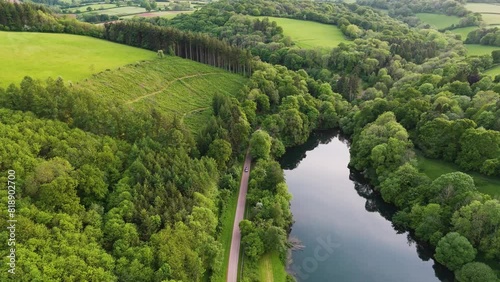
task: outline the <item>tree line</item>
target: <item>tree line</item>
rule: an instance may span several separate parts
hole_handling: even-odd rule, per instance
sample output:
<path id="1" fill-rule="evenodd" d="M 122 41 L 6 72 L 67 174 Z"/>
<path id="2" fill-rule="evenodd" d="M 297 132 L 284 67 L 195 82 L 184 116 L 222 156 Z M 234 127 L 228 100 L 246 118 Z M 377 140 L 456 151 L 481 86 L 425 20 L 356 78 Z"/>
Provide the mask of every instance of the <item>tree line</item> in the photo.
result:
<path id="1" fill-rule="evenodd" d="M 166 50 L 167 54 L 174 55 L 224 69 L 231 72 L 239 73 L 246 75 L 252 72 L 252 67 L 251 62 L 252 58 L 249 52 L 205 35 L 197 33 L 185 32 L 172 28 L 154 26 L 148 23 L 125 21 L 126 22 L 106 23 L 103 35 L 104 39 L 128 45 L 156 51 L 157 50 Z"/>

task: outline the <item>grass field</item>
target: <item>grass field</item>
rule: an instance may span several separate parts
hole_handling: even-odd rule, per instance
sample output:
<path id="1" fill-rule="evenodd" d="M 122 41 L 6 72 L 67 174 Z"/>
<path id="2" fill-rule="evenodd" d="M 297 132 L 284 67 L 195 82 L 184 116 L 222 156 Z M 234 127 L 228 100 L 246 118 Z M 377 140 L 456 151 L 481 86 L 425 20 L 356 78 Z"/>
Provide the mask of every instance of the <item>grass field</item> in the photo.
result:
<path id="1" fill-rule="evenodd" d="M 489 69 L 484 72 L 487 75 L 489 75 L 493 77 L 494 78 L 495 76 L 500 74 L 500 65 L 497 65 Z"/>
<path id="2" fill-rule="evenodd" d="M 61 76 L 67 81 L 77 81 L 88 77 L 93 73 L 115 68 L 135 61 L 153 59 L 157 56 L 154 52 L 93 38 L 82 36 L 63 34 L 17 32 L 0 32 L 0 66 L 0 86 L 5 87 L 11 83 L 19 83 L 23 77 L 28 75 L 38 79 L 44 80 L 50 77 L 54 78 Z"/>
<path id="3" fill-rule="evenodd" d="M 500 4 L 486 3 L 467 3 L 465 6 L 465 8 L 473 12 L 482 13 L 499 13 L 500 15 Z"/>
<path id="4" fill-rule="evenodd" d="M 260 281 L 273 282 L 286 282 L 286 273 L 285 268 L 281 261 L 277 252 L 266 253 L 260 260 L 259 263 L 259 267 Z"/>
<path id="5" fill-rule="evenodd" d="M 90 7 L 94 10 L 104 9 L 108 9 L 112 8 L 117 7 L 116 4 L 94 4 L 90 5 L 87 5 L 79 7 L 77 8 L 81 11 L 86 11 L 87 8 Z"/>
<path id="6" fill-rule="evenodd" d="M 489 25 L 496 25 L 500 24 L 500 3 L 469 3 L 464 6 L 469 10 L 473 12 L 480 13 L 481 13 L 484 22 Z"/>
<path id="7" fill-rule="evenodd" d="M 162 17 L 170 19 L 180 14 L 190 14 L 194 12 L 195 11 L 162 11 L 158 12 L 153 12 L 138 14 L 120 17 L 124 19 L 136 17 Z"/>
<path id="8" fill-rule="evenodd" d="M 473 55 L 480 55 L 491 54 L 492 51 L 500 49 L 500 47 L 483 45 L 477 44 L 465 44 L 465 46 L 468 52 L 468 55 L 472 56 Z"/>
<path id="9" fill-rule="evenodd" d="M 128 6 L 126 7 L 120 7 L 98 11 L 97 12 L 104 14 L 120 16 L 143 13 L 146 12 L 146 9 L 141 7 L 133 6 Z M 85 9 L 85 7 L 81 7 L 79 10 L 83 12 Z M 88 13 L 93 13 L 97 11 L 92 11 L 90 12 L 85 12 Z"/>
<path id="10" fill-rule="evenodd" d="M 458 171 L 462 171 L 458 166 L 444 161 L 431 159 L 426 158 L 420 154 L 417 154 L 418 160 L 418 164 L 419 170 L 427 175 L 432 179 L 435 179 L 441 175 L 447 173 Z M 474 181 L 478 190 L 484 193 L 491 195 L 500 199 L 500 178 L 490 177 L 478 173 L 472 172 L 466 172 L 474 178 Z"/>
<path id="11" fill-rule="evenodd" d="M 450 26 L 453 24 L 458 24 L 460 20 L 460 18 L 456 16 L 450 16 L 442 14 L 426 13 L 417 13 L 416 15 L 422 22 L 427 23 L 434 27 L 438 29 L 442 29 Z"/>
<path id="12" fill-rule="evenodd" d="M 499 25 L 500 23 L 500 13 L 498 14 L 492 14 L 482 13 L 482 18 L 485 23 L 489 25 Z"/>
<path id="13" fill-rule="evenodd" d="M 285 35 L 290 36 L 293 41 L 300 47 L 304 48 L 327 47 L 336 47 L 339 43 L 348 41 L 337 26 L 318 23 L 310 21 L 306 21 L 293 19 L 273 17 L 268 17 L 270 21 L 276 21 L 277 24 L 282 27 Z M 258 18 L 264 18 L 263 16 Z"/>
<path id="14" fill-rule="evenodd" d="M 467 36 L 470 32 L 475 30 L 479 28 L 480 27 L 474 26 L 472 27 L 467 27 L 459 28 L 451 30 L 450 31 L 450 32 L 461 35 L 461 39 L 464 41 L 466 40 Z"/>
<path id="15" fill-rule="evenodd" d="M 236 94 L 246 81 L 244 77 L 213 67 L 177 57 L 168 56 L 164 58 L 125 66 L 115 70 L 101 72 L 72 86 L 90 90 L 95 93 L 99 93 L 100 98 L 117 102 L 133 109 L 147 109 L 154 108 L 163 113 L 169 118 L 177 116 L 183 119 L 186 125 L 195 133 L 200 129 L 212 112 L 211 105 L 213 94 L 218 93 L 230 95 Z"/>

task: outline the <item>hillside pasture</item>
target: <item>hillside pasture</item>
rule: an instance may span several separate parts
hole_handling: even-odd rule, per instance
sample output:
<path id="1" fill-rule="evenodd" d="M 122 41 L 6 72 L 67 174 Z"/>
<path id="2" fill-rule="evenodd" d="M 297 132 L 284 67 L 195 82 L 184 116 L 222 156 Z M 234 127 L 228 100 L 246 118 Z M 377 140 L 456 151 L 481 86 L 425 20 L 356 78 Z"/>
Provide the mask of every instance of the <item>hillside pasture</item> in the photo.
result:
<path id="1" fill-rule="evenodd" d="M 430 25 L 436 28 L 437 29 L 443 29 L 449 27 L 454 24 L 456 25 L 460 22 L 460 18 L 456 16 L 450 16 L 442 14 L 426 13 L 417 13 L 416 15 L 421 21 Z"/>
<path id="2" fill-rule="evenodd" d="M 470 27 L 467 27 L 459 28 L 451 30 L 449 31 L 455 34 L 457 34 L 461 36 L 462 41 L 464 41 L 467 39 L 467 35 L 471 32 L 479 28 L 478 26 L 474 26 Z"/>
<path id="3" fill-rule="evenodd" d="M 477 44 L 465 44 L 465 46 L 468 52 L 466 53 L 470 56 L 478 56 L 482 55 L 491 54 L 492 51 L 496 50 L 500 50 L 500 47 L 483 45 Z"/>
<path id="4" fill-rule="evenodd" d="M 495 25 L 500 25 L 500 13 L 497 14 L 483 13 L 482 16 L 483 21 L 487 24 L 492 26 Z"/>
<path id="5" fill-rule="evenodd" d="M 116 4 L 93 4 L 89 5 L 86 5 L 78 7 L 78 9 L 86 11 L 87 8 L 89 7 L 93 9 L 93 10 L 97 10 L 108 9 L 115 8 L 117 7 Z"/>
<path id="6" fill-rule="evenodd" d="M 103 10 L 98 10 L 97 12 L 100 14 L 107 14 L 111 16 L 115 15 L 116 16 L 123 16 L 135 14 L 138 14 L 146 12 L 146 9 L 141 7 L 135 6 L 128 6 L 126 7 L 120 7 Z M 92 11 L 90 12 L 85 12 L 88 13 L 95 13 L 96 11 Z M 83 8 L 85 7 L 80 7 L 80 11 L 82 11 L 82 8 L 85 9 Z"/>
<path id="7" fill-rule="evenodd" d="M 129 65 L 114 70 L 102 72 L 72 86 L 90 90 L 94 93 L 98 93 L 99 97 L 106 101 L 113 101 L 135 110 L 148 110 L 153 108 L 162 113 L 169 118 L 177 117 L 182 119 L 195 134 L 212 114 L 211 102 L 213 96 L 217 93 L 232 95 L 237 94 L 246 81 L 245 77 L 230 73 L 220 69 L 177 57 L 167 56 L 163 58 Z"/>
<path id="8" fill-rule="evenodd" d="M 500 75 L 500 65 L 497 65 L 485 71 L 484 74 L 489 75 L 493 78 L 498 75 Z"/>
<path id="9" fill-rule="evenodd" d="M 473 12 L 480 13 L 496 13 L 500 14 L 500 3 L 466 3 L 465 8 Z"/>
<path id="10" fill-rule="evenodd" d="M 109 69 L 113 69 L 126 64 L 142 60 L 148 60 L 156 58 L 156 53 L 146 50 L 89 37 L 65 34 L 17 32 L 0 32 L 0 62 L 0 86 L 5 87 L 11 83 L 19 83 L 24 76 L 30 76 L 37 79 L 44 80 L 50 77 L 56 78 L 60 76 L 67 81 L 77 81 L 90 76 L 91 74 Z"/>
<path id="11" fill-rule="evenodd" d="M 170 19 L 180 14 L 190 14 L 194 12 L 195 11 L 161 11 L 157 12 L 151 12 L 138 14 L 120 17 L 123 19 L 125 19 L 137 17 L 162 17 Z"/>
<path id="12" fill-rule="evenodd" d="M 290 37 L 298 47 L 305 48 L 325 47 L 330 48 L 338 46 L 339 43 L 348 41 L 348 40 L 337 26 L 308 21 L 275 17 L 267 17 L 271 21 L 275 21 L 278 25 L 282 27 L 285 35 Z M 262 16 L 258 18 L 267 18 Z"/>
<path id="13" fill-rule="evenodd" d="M 500 3 L 467 3 L 465 6 L 467 9 L 473 12 L 481 14 L 484 22 L 488 25 L 499 25 L 500 23 Z"/>

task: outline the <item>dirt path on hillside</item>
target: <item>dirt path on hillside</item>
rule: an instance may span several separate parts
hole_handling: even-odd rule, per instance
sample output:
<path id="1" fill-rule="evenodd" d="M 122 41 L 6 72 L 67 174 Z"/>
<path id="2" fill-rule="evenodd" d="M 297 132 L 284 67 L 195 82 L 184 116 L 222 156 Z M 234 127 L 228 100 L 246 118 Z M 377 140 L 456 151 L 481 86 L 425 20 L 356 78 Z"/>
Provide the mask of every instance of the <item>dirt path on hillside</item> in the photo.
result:
<path id="1" fill-rule="evenodd" d="M 181 81 L 185 79 L 197 77 L 205 76 L 209 75 L 220 74 L 220 72 L 212 72 L 210 73 L 206 73 L 191 75 L 180 77 L 173 80 L 167 83 L 167 85 L 161 89 L 157 91 L 141 96 L 129 101 L 125 102 L 125 104 L 131 104 L 137 102 L 141 100 L 161 93 L 167 89 L 174 83 L 178 81 Z"/>

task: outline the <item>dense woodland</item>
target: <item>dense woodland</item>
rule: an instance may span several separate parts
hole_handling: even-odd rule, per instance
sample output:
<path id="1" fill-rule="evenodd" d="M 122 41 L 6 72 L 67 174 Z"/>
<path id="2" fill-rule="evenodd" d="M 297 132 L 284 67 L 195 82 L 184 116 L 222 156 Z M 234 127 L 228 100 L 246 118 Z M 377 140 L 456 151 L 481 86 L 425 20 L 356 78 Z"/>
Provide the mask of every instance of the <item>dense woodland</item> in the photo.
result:
<path id="1" fill-rule="evenodd" d="M 216 241 L 220 231 L 220 213 L 225 207 L 227 196 L 236 190 L 239 171 L 232 166 L 251 143 L 255 164 L 251 173 L 248 200 L 250 207 L 249 218 L 241 223 L 243 249 L 250 265 L 245 274 L 247 281 L 258 281 L 258 274 L 250 270 L 264 253 L 277 250 L 284 263 L 287 247 L 286 236 L 292 220 L 283 172 L 276 161 L 288 147 L 304 143 L 314 129 L 340 128 L 351 140 L 351 168 L 363 172 L 386 202 L 394 204 L 400 210 L 392 219 L 398 229 L 413 231 L 419 241 L 436 248 L 434 258 L 455 273 L 458 281 L 497 281 L 500 255 L 500 204 L 497 197 L 480 193 L 470 175 L 460 172 L 449 173 L 432 180 L 417 169 L 416 149 L 427 157 L 452 162 L 465 171 L 473 171 L 492 176 L 500 176 L 500 85 L 498 80 L 482 74 L 499 60 L 490 55 L 465 57 L 463 43 L 454 36 L 422 27 L 413 28 L 395 18 L 382 15 L 372 9 L 354 4 L 287 1 L 243 1 L 214 2 L 191 15 L 182 15 L 172 20 L 146 19 L 106 25 L 98 37 L 203 62 L 250 76 L 248 84 L 232 97 L 217 94 L 213 101 L 213 116 L 195 138 L 187 131 L 179 120 L 167 120 L 156 112 L 136 112 L 124 110 L 117 105 L 103 103 L 88 91 L 72 89 L 61 80 L 48 79 L 44 84 L 26 77 L 21 83 L 0 90 L 0 128 L 3 132 L 2 170 L 14 168 L 28 189 L 19 191 L 19 218 L 22 222 L 19 241 L 19 269 L 27 281 L 46 281 L 66 277 L 93 277 L 100 281 L 202 281 L 206 276 L 216 281 L 222 277 L 221 245 Z M 297 48 L 274 22 L 250 18 L 244 15 L 280 16 L 338 25 L 350 41 L 330 50 L 308 50 Z M 1 22 L 2 29 L 17 30 L 30 20 L 15 15 L 17 5 L 0 3 L 0 14 L 8 5 L 10 20 Z M 73 32 L 67 29 L 73 23 L 53 17 L 41 7 L 35 12 L 54 23 L 39 31 Z M 55 30 L 49 27 L 58 24 L 63 28 Z"/>
<path id="2" fill-rule="evenodd" d="M 478 29 L 473 31 L 468 34 L 465 43 L 469 43 L 486 45 L 495 46 L 500 46 L 500 30 L 497 26 L 493 28 L 486 28 Z"/>

